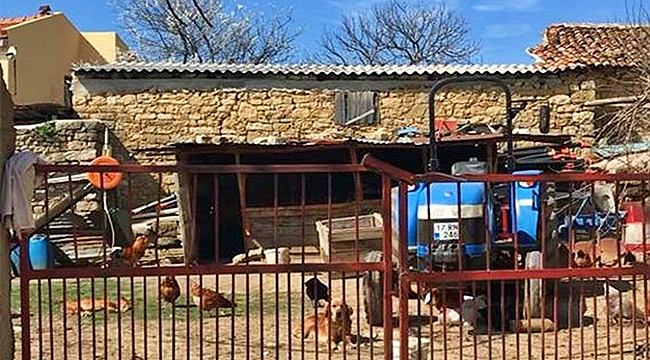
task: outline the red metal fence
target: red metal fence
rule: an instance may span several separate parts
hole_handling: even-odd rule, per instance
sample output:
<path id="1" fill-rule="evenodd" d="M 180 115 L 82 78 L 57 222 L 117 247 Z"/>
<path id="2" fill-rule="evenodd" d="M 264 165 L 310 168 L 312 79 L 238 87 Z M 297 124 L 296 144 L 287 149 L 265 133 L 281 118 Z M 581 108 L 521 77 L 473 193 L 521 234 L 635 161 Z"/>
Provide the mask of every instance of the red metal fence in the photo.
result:
<path id="1" fill-rule="evenodd" d="M 51 178 L 63 175 L 70 181 L 50 182 L 43 194 L 44 213 L 61 210 L 53 201 L 73 194 L 72 175 L 87 172 L 123 172 L 125 182 L 104 201 L 102 190 L 88 201 L 100 211 L 124 207 L 128 231 L 140 215 L 131 212 L 153 196 L 155 205 L 165 204 L 172 189 L 165 186 L 170 175 L 185 176 L 187 203 L 183 205 L 196 228 L 180 222 L 185 236 L 192 234 L 196 242 L 185 241 L 179 251 L 161 243 L 166 206 L 156 206 L 148 221 L 150 231 L 146 253 L 134 264 L 129 263 L 131 241 L 121 245 L 121 254 L 112 252 L 117 239 L 104 228 L 119 228 L 119 216 L 112 214 L 111 223 L 102 219 L 94 233 L 82 226 L 93 211 L 81 206 L 61 213 L 74 221 L 63 229 L 50 223 L 39 231 L 63 249 L 72 262 L 43 270 L 31 269 L 29 253 L 20 251 L 20 280 L 12 303 L 21 311 L 17 353 L 24 359 L 97 358 L 332 359 L 492 358 L 501 359 L 645 358 L 648 346 L 648 271 L 645 252 L 645 220 L 641 221 L 642 234 L 629 254 L 625 243 L 616 241 L 612 252 L 605 241 L 583 248 L 582 238 L 629 238 L 629 217 L 603 230 L 603 222 L 580 233 L 569 220 L 564 229 L 566 241 L 555 241 L 547 218 L 539 223 L 539 230 L 538 267 L 526 268 L 527 249 L 519 234 L 504 231 L 518 224 L 492 224 L 496 209 L 482 209 L 485 238 L 501 237 L 485 242 L 485 258 L 469 261 L 457 251 L 459 268 L 440 268 L 431 257 L 416 258 L 408 244 L 408 182 L 451 181 L 434 175 L 417 176 L 387 168 L 380 176 L 359 165 L 111 166 L 50 165 L 37 167 Z M 577 191 L 594 195 L 595 184 L 610 183 L 616 212 L 635 198 L 644 209 L 648 176 L 637 175 L 556 174 L 537 176 L 483 175 L 464 176 L 468 181 L 483 183 L 489 191 L 498 184 L 542 182 L 541 199 L 547 199 L 548 185 L 566 190 L 570 200 Z M 255 261 L 229 265 L 237 245 L 254 249 L 259 242 L 265 249 L 290 248 L 290 260 L 261 261 L 263 253 L 250 253 Z M 327 286 L 329 301 L 314 305 L 304 284 L 314 276 Z M 172 304 L 165 301 L 167 276 L 175 277 L 180 295 Z M 581 203 L 571 200 L 562 204 L 564 213 L 572 216 Z M 431 210 L 427 210 L 420 228 L 432 234 Z M 172 252 L 182 251 L 189 264 L 174 264 Z M 463 231 L 459 229 L 457 248 L 464 247 Z M 435 242 L 418 240 L 418 246 L 436 247 Z M 535 204 L 543 214 L 549 205 L 544 201 Z M 381 223 L 371 222 L 373 212 L 381 214 Z M 315 330 L 307 337 L 301 335 L 315 323 Z M 460 200 L 463 185 L 454 182 Z M 464 210 L 458 205 L 459 224 Z M 585 253 L 593 264 L 584 265 Z M 518 205 L 503 211 L 518 212 Z M 342 334 L 341 345 L 332 340 Z M 402 196 L 392 202 L 396 190 Z M 322 225 L 318 234 L 314 219 Z M 368 325 L 379 318 L 379 326 Z M 374 198 L 380 208 L 371 207 Z"/>

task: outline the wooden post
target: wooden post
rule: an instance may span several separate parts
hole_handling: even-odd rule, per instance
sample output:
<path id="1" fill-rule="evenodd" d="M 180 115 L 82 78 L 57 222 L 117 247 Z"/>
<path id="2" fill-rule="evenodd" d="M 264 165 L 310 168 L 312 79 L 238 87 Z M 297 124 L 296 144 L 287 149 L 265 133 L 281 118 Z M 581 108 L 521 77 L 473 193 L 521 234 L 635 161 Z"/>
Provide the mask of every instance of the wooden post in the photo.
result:
<path id="1" fill-rule="evenodd" d="M 9 233 L 0 222 L 0 359 L 13 359 L 14 355 L 14 338 L 13 327 L 11 319 L 11 279 L 9 251 Z M 4 165 L 6 157 L 13 152 L 15 145 L 15 140 L 13 124 L 13 104 L 0 75 L 0 180 L 3 175 Z M 23 329 L 23 334 L 29 335 L 29 329 Z"/>
<path id="2" fill-rule="evenodd" d="M 355 185 L 355 197 L 353 198 L 363 201 L 364 197 L 361 176 L 359 172 L 355 172 L 353 173 Z M 357 150 L 356 145 L 351 145 L 349 149 L 350 156 L 352 164 L 357 165 L 359 164 Z"/>
<path id="3" fill-rule="evenodd" d="M 237 177 L 239 193 L 240 203 L 240 209 L 242 221 L 242 226 L 243 230 L 242 233 L 244 236 L 244 251 L 246 254 L 251 247 L 251 241 L 252 237 L 250 226 L 246 212 L 246 199 L 245 182 L 244 175 L 240 173 L 237 173 Z M 241 165 L 241 153 L 235 153 L 234 156 L 236 165 Z"/>

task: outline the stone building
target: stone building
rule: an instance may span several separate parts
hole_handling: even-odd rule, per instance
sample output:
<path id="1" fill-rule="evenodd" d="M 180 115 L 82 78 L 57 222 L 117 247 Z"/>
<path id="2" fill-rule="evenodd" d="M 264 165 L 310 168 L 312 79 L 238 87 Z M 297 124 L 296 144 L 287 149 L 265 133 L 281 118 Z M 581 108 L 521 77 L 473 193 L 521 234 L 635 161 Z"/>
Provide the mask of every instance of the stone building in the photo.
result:
<path id="1" fill-rule="evenodd" d="M 124 144 L 136 154 L 141 162 L 174 162 L 173 154 L 163 155 L 171 143 L 194 141 L 199 135 L 219 142 L 223 138 L 237 142 L 251 142 L 270 136 L 299 141 L 328 138 L 348 138 L 396 141 L 398 129 L 416 125 L 422 133 L 428 133 L 428 91 L 438 79 L 457 76 L 490 76 L 502 79 L 511 86 L 514 100 L 522 107 L 514 125 L 526 132 L 536 132 L 537 114 L 541 105 L 550 105 L 552 132 L 591 137 L 594 133 L 594 108 L 584 105 L 598 98 L 599 83 L 607 81 L 606 76 L 600 69 L 583 68 L 562 70 L 541 69 L 535 66 L 430 66 L 422 67 L 400 66 L 317 66 L 136 64 L 83 66 L 75 70 L 73 106 L 81 117 L 107 121 Z M 504 96 L 499 90 L 481 86 L 443 91 L 436 100 L 436 111 L 439 117 L 463 122 L 499 124 L 504 118 Z"/>

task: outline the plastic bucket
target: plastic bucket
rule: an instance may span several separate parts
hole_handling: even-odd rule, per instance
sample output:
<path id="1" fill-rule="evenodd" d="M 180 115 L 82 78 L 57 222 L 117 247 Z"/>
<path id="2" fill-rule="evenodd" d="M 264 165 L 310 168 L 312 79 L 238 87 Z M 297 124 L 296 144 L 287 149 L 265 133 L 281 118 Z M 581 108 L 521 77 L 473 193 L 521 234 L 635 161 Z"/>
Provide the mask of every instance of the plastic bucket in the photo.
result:
<path id="1" fill-rule="evenodd" d="M 34 270 L 41 270 L 48 269 L 53 267 L 53 258 L 49 238 L 44 235 L 35 235 L 30 238 L 28 243 L 29 249 L 29 258 L 30 268 Z M 13 270 L 16 275 L 19 275 L 20 269 L 20 245 L 16 245 L 10 252 L 10 259 Z"/>
<path id="2" fill-rule="evenodd" d="M 267 264 L 290 264 L 290 249 L 285 247 L 275 249 L 268 249 L 264 251 L 265 259 Z"/>
<path id="3" fill-rule="evenodd" d="M 425 338 L 418 338 L 409 336 L 407 340 L 404 345 L 408 347 L 408 360 L 419 360 L 430 359 L 433 357 L 430 356 L 429 347 L 430 340 Z M 398 339 L 399 340 L 393 340 L 393 347 L 392 351 L 394 360 L 400 360 L 400 347 L 402 346 L 402 342 Z M 418 353 L 418 339 L 420 343 L 420 350 Z"/>

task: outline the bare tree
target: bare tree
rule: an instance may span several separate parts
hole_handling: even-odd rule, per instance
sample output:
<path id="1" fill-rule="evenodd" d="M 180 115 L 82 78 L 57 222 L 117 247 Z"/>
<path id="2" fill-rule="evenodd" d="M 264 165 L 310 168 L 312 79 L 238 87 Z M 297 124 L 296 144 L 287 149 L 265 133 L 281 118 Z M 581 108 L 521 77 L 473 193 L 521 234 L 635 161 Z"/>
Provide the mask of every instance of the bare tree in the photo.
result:
<path id="1" fill-rule="evenodd" d="M 268 16 L 252 12 L 240 5 L 227 6 L 222 0 L 115 0 L 115 5 L 120 11 L 120 22 L 123 27 L 134 40 L 136 53 L 142 58 L 148 60 L 164 60 L 230 63 L 265 63 L 286 61 L 290 56 L 294 48 L 294 41 L 301 31 L 292 27 L 292 15 L 290 9 L 282 9 Z"/>
<path id="2" fill-rule="evenodd" d="M 600 107 L 599 116 L 595 118 L 596 128 L 596 144 L 601 145 L 617 145 L 622 155 L 601 163 L 609 170 L 632 172 L 650 172 L 650 152 L 645 151 L 643 145 L 639 146 L 638 142 L 647 142 L 650 138 L 650 17 L 642 2 L 627 4 L 628 17 L 626 26 L 620 26 L 616 37 L 611 40 L 613 44 L 607 56 L 611 58 L 610 62 L 619 63 L 626 65 L 608 77 L 610 88 L 604 87 L 601 92 L 611 96 L 595 101 Z"/>
<path id="3" fill-rule="evenodd" d="M 478 52 L 479 44 L 469 38 L 469 26 L 460 14 L 441 5 L 433 5 L 421 2 L 409 3 L 390 0 L 389 2 L 375 5 L 367 12 L 355 15 L 344 16 L 339 26 L 326 32 L 321 40 L 321 53 L 314 56 L 320 61 L 333 63 L 378 65 L 385 64 L 407 64 L 412 65 L 442 63 L 468 63 Z"/>

